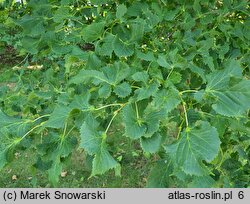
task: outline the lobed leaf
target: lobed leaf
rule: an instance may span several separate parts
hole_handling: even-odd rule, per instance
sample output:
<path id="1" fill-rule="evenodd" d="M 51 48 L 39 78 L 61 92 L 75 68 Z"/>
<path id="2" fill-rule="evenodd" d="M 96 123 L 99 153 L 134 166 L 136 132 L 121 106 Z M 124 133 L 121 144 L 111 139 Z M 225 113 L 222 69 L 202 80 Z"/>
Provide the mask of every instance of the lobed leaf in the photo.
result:
<path id="1" fill-rule="evenodd" d="M 186 174 L 202 176 L 200 175 L 206 175 L 208 172 L 207 168 L 203 162 L 203 161 L 210 162 L 217 156 L 221 142 L 220 141 L 216 128 L 212 127 L 208 122 L 201 121 L 200 123 L 196 124 L 196 126 L 187 129 L 181 133 L 181 136 L 176 143 L 166 147 L 166 152 L 173 155 L 173 158 L 176 162 L 183 170 Z"/>

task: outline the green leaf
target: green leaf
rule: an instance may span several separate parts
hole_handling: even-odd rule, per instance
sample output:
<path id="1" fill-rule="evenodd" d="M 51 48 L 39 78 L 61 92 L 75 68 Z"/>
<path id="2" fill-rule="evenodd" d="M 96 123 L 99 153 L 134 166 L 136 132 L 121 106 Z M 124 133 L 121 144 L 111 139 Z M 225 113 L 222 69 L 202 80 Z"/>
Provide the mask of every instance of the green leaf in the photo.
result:
<path id="1" fill-rule="evenodd" d="M 210 188 L 214 187 L 215 181 L 214 179 L 209 176 L 195 176 L 192 181 L 188 186 L 190 188 Z"/>
<path id="2" fill-rule="evenodd" d="M 87 92 L 81 95 L 75 95 L 74 99 L 73 100 L 70 104 L 69 107 L 72 109 L 78 109 L 82 111 L 88 110 L 90 106 L 89 102 L 91 95 L 89 92 Z"/>
<path id="3" fill-rule="evenodd" d="M 99 97 L 102 98 L 108 98 L 111 94 L 111 86 L 108 84 L 103 84 L 98 91 Z"/>
<path id="4" fill-rule="evenodd" d="M 171 111 L 176 108 L 181 101 L 180 100 L 179 93 L 176 89 L 170 88 L 172 89 L 163 89 L 159 91 L 155 94 L 154 93 L 153 106 L 154 106 L 159 109 L 164 109 L 167 113 Z"/>
<path id="5" fill-rule="evenodd" d="M 131 104 L 125 107 L 123 111 L 123 115 L 125 127 L 125 135 L 133 139 L 137 139 L 143 136 L 146 137 L 151 137 L 154 133 L 158 131 L 160 123 L 160 120 L 165 116 L 163 111 L 155 110 L 151 108 L 153 107 L 148 106 L 145 110 L 142 116 L 138 115 L 140 114 L 136 112 Z"/>
<path id="6" fill-rule="evenodd" d="M 133 109 L 132 105 L 127 105 L 123 110 L 123 116 L 125 128 L 125 135 L 133 139 L 137 139 L 141 137 L 145 134 L 146 130 L 146 128 L 145 124 L 142 124 L 141 121 L 142 119 L 137 117 L 136 111 Z"/>
<path id="7" fill-rule="evenodd" d="M 76 146 L 78 143 L 77 138 L 73 136 L 69 137 L 66 137 L 64 140 L 60 141 L 58 148 L 58 154 L 62 157 L 64 158 L 69 156 L 74 150 Z"/>
<path id="8" fill-rule="evenodd" d="M 35 37 L 37 38 L 33 37 L 26 36 L 22 38 L 21 41 L 22 47 L 28 52 L 32 54 L 37 54 L 38 52 L 38 46 L 40 42 L 41 38 L 40 40 L 40 37 Z"/>
<path id="9" fill-rule="evenodd" d="M 46 127 L 57 128 L 63 128 L 65 123 L 65 122 L 69 116 L 70 112 L 71 112 L 72 108 L 69 107 L 64 105 L 57 105 L 57 106 L 52 113 L 49 119 L 45 124 Z"/>
<path id="10" fill-rule="evenodd" d="M 147 187 L 150 188 L 161 188 L 170 187 L 170 175 L 171 175 L 173 170 L 173 166 L 172 161 L 165 161 L 161 160 L 156 163 L 156 164 L 151 170 L 149 176 L 147 180 Z"/>
<path id="11" fill-rule="evenodd" d="M 78 74 L 70 79 L 69 84 L 78 84 L 82 83 L 86 81 L 86 79 L 93 78 L 97 79 L 98 80 L 100 81 L 98 82 L 105 82 L 109 84 L 109 80 L 108 79 L 102 72 L 94 70 L 81 70 Z"/>
<path id="12" fill-rule="evenodd" d="M 90 2 L 95 5 L 100 5 L 107 4 L 112 0 L 91 0 Z"/>
<path id="13" fill-rule="evenodd" d="M 24 120 L 13 117 L 8 116 L 0 110 L 0 129 L 4 127 L 8 128 L 9 127 L 10 127 L 23 123 L 23 121 Z"/>
<path id="14" fill-rule="evenodd" d="M 144 133 L 144 137 L 151 137 L 154 133 L 158 131 L 160 127 L 160 120 L 164 118 L 165 116 L 165 111 L 159 110 L 155 110 L 154 107 L 153 107 L 149 105 L 145 110 L 143 116 L 143 120 L 144 122 L 147 126 L 147 130 L 145 134 Z"/>
<path id="15" fill-rule="evenodd" d="M 178 9 L 174 9 L 176 10 L 166 11 L 165 18 L 164 16 L 165 20 L 170 21 L 174 20 L 175 17 L 178 12 Z M 164 0 L 163 2 L 165 2 Z"/>
<path id="16" fill-rule="evenodd" d="M 81 135 L 81 140 L 80 147 L 84 148 L 88 153 L 92 155 L 95 154 L 100 151 L 100 147 L 102 142 L 102 132 L 98 131 L 98 127 L 99 125 L 97 121 L 92 117 L 94 116 L 89 115 L 86 119 L 82 126 L 80 131 Z"/>
<path id="17" fill-rule="evenodd" d="M 59 23 L 60 23 L 66 19 L 69 19 L 71 17 L 70 12 L 70 8 L 66 7 L 59 7 L 55 12 L 54 16 L 53 17 L 54 22 Z"/>
<path id="18" fill-rule="evenodd" d="M 189 66 L 189 68 L 192 72 L 196 74 L 202 78 L 203 82 L 206 82 L 207 81 L 205 73 L 203 69 L 191 63 Z"/>
<path id="19" fill-rule="evenodd" d="M 29 35 L 33 37 L 36 36 L 40 36 L 45 30 L 43 25 L 43 21 L 41 17 L 34 18 L 33 16 L 29 15 L 24 15 L 23 18 L 17 20 L 17 22 L 23 29 L 23 33 L 27 35 L 25 36 Z"/>
<path id="20" fill-rule="evenodd" d="M 101 37 L 104 31 L 105 22 L 101 22 L 97 23 L 93 23 L 89 25 L 82 30 L 82 35 L 83 39 L 87 42 L 91 42 L 96 40 Z"/>
<path id="21" fill-rule="evenodd" d="M 13 134 L 12 136 L 7 128 L 0 128 L 0 171 L 8 162 L 9 158 L 8 156 L 10 153 L 11 151 L 12 156 L 14 153 L 12 151 L 16 145 L 21 144 L 19 143 L 23 140 L 22 139 L 21 137 L 13 137 Z"/>
<path id="22" fill-rule="evenodd" d="M 143 151 L 151 153 L 155 153 L 159 150 L 161 143 L 161 138 L 162 138 L 160 134 L 159 133 L 155 133 L 154 135 L 148 138 L 146 137 L 142 137 L 140 141 L 141 141 L 141 146 L 143 150 Z"/>
<path id="23" fill-rule="evenodd" d="M 8 116 L 0 110 L 0 130 L 4 128 L 7 132 L 8 130 L 8 134 L 15 135 L 16 137 L 20 136 L 20 137 L 24 135 L 29 127 L 31 122 L 30 120 L 21 119 L 14 117 Z"/>
<path id="24" fill-rule="evenodd" d="M 138 43 L 141 39 L 142 41 L 142 39 L 144 35 L 144 29 L 145 21 L 141 19 L 137 19 L 132 23 L 131 28 L 131 35 L 130 42 L 134 42 Z"/>
<path id="25" fill-rule="evenodd" d="M 130 69 L 128 65 L 124 62 L 115 62 L 115 63 L 109 66 L 105 67 L 102 69 L 109 83 L 110 84 L 114 85 L 118 84 L 128 76 L 129 76 L 130 72 Z"/>
<path id="26" fill-rule="evenodd" d="M 127 82 L 124 82 L 120 84 L 114 88 L 115 95 L 116 94 L 118 95 L 116 96 L 123 98 L 128 96 L 128 94 L 129 96 L 132 90 L 131 87 Z"/>
<path id="27" fill-rule="evenodd" d="M 146 53 L 140 52 L 142 51 L 137 51 L 136 53 L 137 57 L 143 60 L 148 61 L 152 61 L 150 62 L 155 61 L 155 58 L 153 52 L 150 52 L 150 51 Z"/>
<path id="28" fill-rule="evenodd" d="M 95 118 L 91 115 L 88 115 L 88 116 L 82 126 L 80 131 L 81 135 L 81 140 L 80 147 L 84 148 L 84 150 L 86 150 L 88 154 L 93 155 L 94 155 L 94 159 L 92 163 L 92 170 L 91 177 L 99 174 L 103 174 L 104 173 L 110 169 L 116 168 L 119 165 L 110 154 L 107 149 L 106 146 L 105 142 L 106 138 L 106 133 L 99 131 L 98 130 L 99 125 Z"/>
<path id="29" fill-rule="evenodd" d="M 229 84 L 230 77 L 241 77 L 242 75 L 242 70 L 240 66 L 239 62 L 238 62 L 234 60 L 229 60 L 225 65 L 226 68 L 223 70 L 216 71 L 208 75 L 207 78 L 208 83 L 207 86 L 207 90 L 215 90 L 219 89 L 220 90 L 228 87 L 228 82 Z"/>
<path id="30" fill-rule="evenodd" d="M 137 81 L 138 82 L 144 82 L 146 84 L 149 78 L 149 76 L 147 72 L 145 71 L 141 72 L 136 72 L 136 73 L 132 75 L 133 80 Z"/>
<path id="31" fill-rule="evenodd" d="M 114 159 L 103 145 L 102 145 L 99 151 L 95 156 L 93 162 L 91 177 L 99 174 L 103 174 L 107 171 L 111 169 L 113 169 L 117 168 L 118 165 L 119 167 L 119 163 Z"/>
<path id="32" fill-rule="evenodd" d="M 123 4 L 122 4 L 118 6 L 117 9 L 116 14 L 116 18 L 122 20 L 122 17 L 126 14 L 127 10 L 127 7 Z"/>
<path id="33" fill-rule="evenodd" d="M 136 90 L 135 93 L 135 97 L 137 101 L 138 101 L 148 98 L 153 95 L 158 91 L 159 84 L 157 82 L 153 82 L 153 83 L 147 85 L 143 87 Z"/>
<path id="34" fill-rule="evenodd" d="M 169 77 L 169 79 L 173 84 L 177 84 L 181 82 L 182 76 L 179 72 L 173 71 Z"/>
<path id="35" fill-rule="evenodd" d="M 209 65 L 207 66 L 211 69 L 210 70 L 214 71 L 215 70 L 214 66 L 214 62 L 212 61 L 214 61 L 212 57 L 210 56 L 205 56 L 207 55 L 203 56 L 203 60 L 204 64 Z"/>
<path id="36" fill-rule="evenodd" d="M 62 164 L 60 160 L 60 157 L 56 157 L 58 158 L 53 162 L 52 166 L 48 171 L 48 175 L 49 181 L 53 184 L 51 185 L 55 186 L 57 185 L 59 181 L 59 177 L 62 171 Z"/>
<path id="37" fill-rule="evenodd" d="M 222 115 L 229 116 L 233 116 L 235 117 L 240 116 L 246 111 L 250 108 L 250 88 L 249 90 L 250 85 L 250 81 L 248 80 L 249 81 L 244 80 L 233 86 L 227 89 L 208 90 L 210 91 L 206 92 L 216 98 L 216 102 L 212 105 L 213 109 L 218 113 Z"/>
<path id="38" fill-rule="evenodd" d="M 229 44 L 225 42 L 221 47 L 220 45 L 219 54 L 219 58 L 223 60 L 225 55 L 229 50 L 230 49 Z"/>
<path id="39" fill-rule="evenodd" d="M 116 37 L 113 43 L 114 49 L 115 54 L 119 57 L 127 57 L 133 55 L 134 51 L 134 47 L 133 45 L 123 41 L 117 37 Z"/>
<path id="40" fill-rule="evenodd" d="M 177 166 L 181 167 L 186 174 L 195 175 L 199 176 L 204 175 L 208 173 L 208 171 L 203 161 L 210 162 L 217 156 L 219 150 L 220 144 L 220 140 L 216 128 L 212 127 L 208 122 L 201 121 L 195 126 L 187 129 L 181 133 L 181 138 L 174 144 L 165 147 L 168 154 L 172 155 L 174 160 L 177 164 Z"/>
<path id="41" fill-rule="evenodd" d="M 115 36 L 109 33 L 100 41 L 99 40 L 96 46 L 96 51 L 99 55 L 104 56 L 111 56 L 113 52 L 114 48 L 113 47 L 113 43 L 115 39 Z"/>
<path id="42" fill-rule="evenodd" d="M 71 155 L 77 144 L 78 143 L 77 138 L 71 135 L 70 137 L 65 137 L 56 133 L 50 138 L 48 137 L 43 140 L 45 140 L 40 146 L 40 151 L 42 150 L 41 148 L 45 148 L 45 153 L 44 158 L 48 157 L 44 161 L 39 158 L 36 164 L 35 165 L 36 168 L 44 170 L 48 169 L 48 176 L 49 180 L 52 184 L 54 187 L 58 185 L 59 181 L 60 173 L 61 175 L 63 165 L 64 165 L 63 161 Z"/>
<path id="43" fill-rule="evenodd" d="M 90 54 L 89 54 L 85 68 L 87 70 L 92 70 L 94 68 L 96 70 L 97 70 L 101 67 L 102 63 L 98 56 L 94 53 Z"/>
<path id="44" fill-rule="evenodd" d="M 71 55 L 78 58 L 79 59 L 83 60 L 87 60 L 89 57 L 89 53 L 87 52 L 85 52 L 82 50 L 77 46 L 73 46 L 72 49 Z"/>
<path id="45" fill-rule="evenodd" d="M 205 90 L 205 96 L 211 96 L 215 99 L 212 106 L 214 110 L 218 113 L 222 115 L 235 117 L 240 116 L 246 111 L 250 108 L 250 89 L 249 91 L 250 84 L 250 80 L 242 80 L 237 83 L 230 84 L 230 79 L 233 77 L 238 77 L 238 78 L 242 76 L 242 71 L 239 63 L 235 60 L 231 60 L 226 63 L 226 69 L 214 72 L 207 77 L 208 84 Z"/>
<path id="46" fill-rule="evenodd" d="M 170 64 L 168 63 L 165 56 L 161 55 L 159 55 L 157 61 L 157 63 L 161 66 L 165 68 L 170 69 L 172 68 Z"/>

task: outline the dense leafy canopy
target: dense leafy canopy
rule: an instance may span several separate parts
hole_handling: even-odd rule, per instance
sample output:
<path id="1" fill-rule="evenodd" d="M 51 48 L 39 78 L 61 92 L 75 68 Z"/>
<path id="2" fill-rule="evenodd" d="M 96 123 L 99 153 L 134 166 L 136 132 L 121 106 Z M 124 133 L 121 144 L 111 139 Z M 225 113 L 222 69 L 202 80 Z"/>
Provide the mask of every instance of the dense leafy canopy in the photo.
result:
<path id="1" fill-rule="evenodd" d="M 250 95 L 249 67 L 250 63 L 250 25 L 248 0 L 223 1 L 203 0 L 166 1 L 162 0 L 142 1 L 52 0 L 30 0 L 18 2 L 7 0 L 1 0 L 0 5 L 0 60 L 4 61 L 8 49 L 12 48 L 16 59 L 22 59 L 9 71 L 1 72 L 0 83 L 0 168 L 4 168 L 12 159 L 14 150 L 20 148 L 35 148 L 38 160 L 33 167 L 47 171 L 51 183 L 56 186 L 65 161 L 72 156 L 73 151 L 78 148 L 82 149 L 92 158 L 92 176 L 104 174 L 109 170 L 114 169 L 117 176 L 121 175 L 122 166 L 112 150 L 112 146 L 107 141 L 110 129 L 122 123 L 124 130 L 120 134 L 138 142 L 148 159 L 153 165 L 146 183 L 148 187 L 250 187 L 250 123 L 249 119 Z"/>

